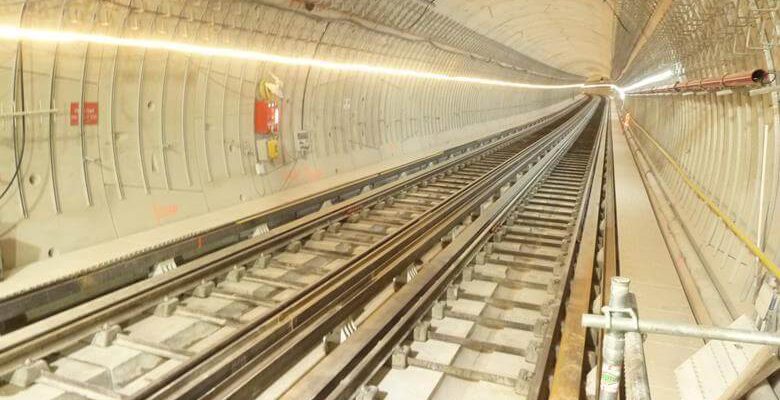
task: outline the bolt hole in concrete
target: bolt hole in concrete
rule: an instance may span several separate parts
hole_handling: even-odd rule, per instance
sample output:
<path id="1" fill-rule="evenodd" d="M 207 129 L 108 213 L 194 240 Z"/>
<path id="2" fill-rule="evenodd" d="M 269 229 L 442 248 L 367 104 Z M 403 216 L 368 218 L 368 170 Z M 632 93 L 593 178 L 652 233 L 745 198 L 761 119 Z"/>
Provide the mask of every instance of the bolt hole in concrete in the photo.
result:
<path id="1" fill-rule="evenodd" d="M 47 253 L 50 258 L 56 256 L 58 252 L 57 251 L 56 249 L 52 247 L 53 248 L 49 248 Z"/>
<path id="2" fill-rule="evenodd" d="M 152 101 L 148 101 L 146 105 L 148 110 L 150 111 L 154 111 L 156 107 L 156 104 Z"/>
<path id="3" fill-rule="evenodd" d="M 247 200 L 247 198 L 244 194 L 240 194 L 239 198 L 241 202 L 243 202 Z"/>
<path id="4" fill-rule="evenodd" d="M 40 181 L 40 176 L 36 174 L 33 174 L 29 176 L 28 179 L 29 184 L 33 186 L 37 185 Z"/>

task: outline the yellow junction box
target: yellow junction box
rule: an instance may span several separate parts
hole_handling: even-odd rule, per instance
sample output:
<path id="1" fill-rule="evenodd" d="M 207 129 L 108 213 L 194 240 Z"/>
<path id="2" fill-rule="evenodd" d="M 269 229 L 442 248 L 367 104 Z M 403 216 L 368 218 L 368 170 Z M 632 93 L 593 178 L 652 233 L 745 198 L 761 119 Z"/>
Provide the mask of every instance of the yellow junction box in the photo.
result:
<path id="1" fill-rule="evenodd" d="M 279 142 L 278 139 L 270 139 L 267 141 L 267 145 L 268 157 L 270 160 L 274 160 L 278 158 L 280 154 Z"/>

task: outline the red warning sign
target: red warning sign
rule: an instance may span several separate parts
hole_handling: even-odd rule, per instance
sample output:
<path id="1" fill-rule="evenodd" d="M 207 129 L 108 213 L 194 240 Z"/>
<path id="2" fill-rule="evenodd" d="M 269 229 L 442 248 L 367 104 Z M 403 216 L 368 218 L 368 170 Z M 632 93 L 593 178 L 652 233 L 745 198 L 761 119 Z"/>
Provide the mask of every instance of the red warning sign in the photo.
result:
<path id="1" fill-rule="evenodd" d="M 269 134 L 279 132 L 279 126 L 280 110 L 276 102 L 271 102 L 264 100 L 255 100 L 255 134 Z"/>
<path id="2" fill-rule="evenodd" d="M 98 121 L 99 110 L 97 102 L 84 102 L 83 119 L 83 125 L 97 125 Z M 79 102 L 72 102 L 70 105 L 70 125 L 75 126 L 79 125 Z"/>
<path id="3" fill-rule="evenodd" d="M 79 103 L 73 101 L 70 105 L 70 124 L 71 126 L 75 126 L 79 124 Z"/>

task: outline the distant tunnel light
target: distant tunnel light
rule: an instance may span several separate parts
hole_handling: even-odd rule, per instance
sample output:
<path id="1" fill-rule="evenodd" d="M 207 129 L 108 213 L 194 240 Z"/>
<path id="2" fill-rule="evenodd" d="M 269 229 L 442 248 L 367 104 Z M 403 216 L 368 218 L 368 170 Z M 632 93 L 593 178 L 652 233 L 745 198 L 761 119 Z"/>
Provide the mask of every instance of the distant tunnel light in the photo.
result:
<path id="1" fill-rule="evenodd" d="M 630 93 L 632 91 L 670 78 L 674 76 L 674 72 L 671 70 L 667 70 L 662 72 L 642 79 L 628 86 L 623 87 L 612 84 L 585 84 L 584 88 L 595 88 L 608 87 L 618 92 L 621 98 L 624 98 L 626 93 Z"/>
<path id="2" fill-rule="evenodd" d="M 6 40 L 68 43 L 92 43 L 97 44 L 171 51 L 206 56 L 221 57 L 273 63 L 296 66 L 307 66 L 331 70 L 387 75 L 497 86 L 530 89 L 574 89 L 586 87 L 584 83 L 574 84 L 538 84 L 473 77 L 461 76 L 454 76 L 438 73 L 365 64 L 336 62 L 303 57 L 292 57 L 247 50 L 205 46 L 187 43 L 153 39 L 139 39 L 66 31 L 57 31 L 23 28 L 5 25 L 0 25 L 0 39 Z"/>
<path id="3" fill-rule="evenodd" d="M 642 79 L 626 87 L 621 88 L 617 89 L 621 96 L 621 98 L 625 96 L 625 94 L 637 89 L 659 82 L 663 81 L 670 78 L 674 76 L 674 72 L 671 70 L 667 70 L 662 72 Z"/>

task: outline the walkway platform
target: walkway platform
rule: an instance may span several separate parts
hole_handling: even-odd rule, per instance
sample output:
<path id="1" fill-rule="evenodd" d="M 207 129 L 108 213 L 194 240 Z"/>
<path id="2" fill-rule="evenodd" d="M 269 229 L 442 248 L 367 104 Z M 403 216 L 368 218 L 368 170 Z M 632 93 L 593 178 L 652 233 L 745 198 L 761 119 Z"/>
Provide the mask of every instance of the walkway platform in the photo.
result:
<path id="1" fill-rule="evenodd" d="M 636 295 L 640 317 L 692 324 L 696 322 L 662 234 L 642 180 L 613 103 L 612 123 L 614 158 L 616 204 L 620 274 L 631 279 L 631 291 Z M 675 368 L 705 344 L 700 339 L 653 335 L 647 337 L 644 347 L 652 396 L 654 400 L 675 400 L 680 398 L 674 374 Z"/>

